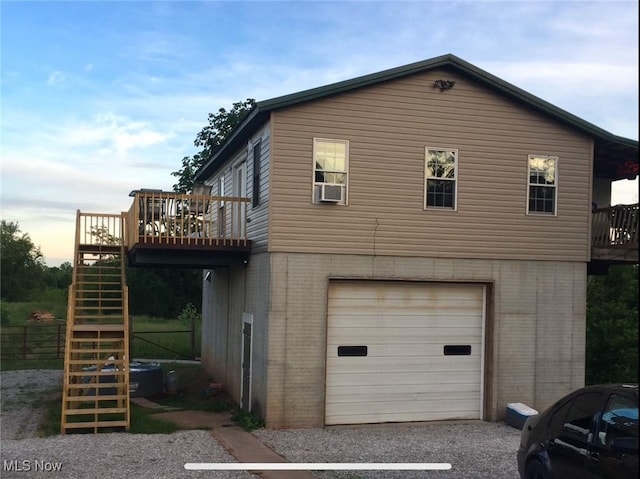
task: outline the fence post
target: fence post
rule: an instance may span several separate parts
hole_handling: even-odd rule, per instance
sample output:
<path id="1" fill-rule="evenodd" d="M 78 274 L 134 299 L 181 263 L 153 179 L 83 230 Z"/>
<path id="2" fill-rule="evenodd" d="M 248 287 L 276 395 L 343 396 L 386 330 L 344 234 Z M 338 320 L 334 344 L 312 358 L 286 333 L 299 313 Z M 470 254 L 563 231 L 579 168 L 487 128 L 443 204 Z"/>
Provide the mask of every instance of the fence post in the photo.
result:
<path id="1" fill-rule="evenodd" d="M 23 346 L 22 351 L 23 355 L 22 359 L 26 359 L 27 343 L 27 326 L 23 326 Z"/>
<path id="2" fill-rule="evenodd" d="M 60 359 L 60 353 L 61 333 L 61 324 L 58 324 L 57 327 L 57 345 L 56 358 L 59 359 Z"/>
<path id="3" fill-rule="evenodd" d="M 191 345 L 192 359 L 196 359 L 196 322 L 195 315 L 191 315 Z"/>

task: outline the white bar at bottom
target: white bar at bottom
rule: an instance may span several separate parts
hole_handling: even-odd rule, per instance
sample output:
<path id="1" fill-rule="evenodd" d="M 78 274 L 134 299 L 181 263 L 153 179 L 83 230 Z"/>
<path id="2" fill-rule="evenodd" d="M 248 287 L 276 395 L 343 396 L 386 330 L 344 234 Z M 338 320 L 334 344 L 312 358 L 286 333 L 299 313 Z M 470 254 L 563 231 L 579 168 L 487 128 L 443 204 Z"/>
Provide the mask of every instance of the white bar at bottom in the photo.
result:
<path id="1" fill-rule="evenodd" d="M 326 470 L 451 470 L 451 463 L 186 463 L 184 467 L 187 470 L 243 470 L 247 471 L 252 470 L 274 471 L 281 470 L 304 470 L 308 471 L 315 470 L 319 471 Z"/>

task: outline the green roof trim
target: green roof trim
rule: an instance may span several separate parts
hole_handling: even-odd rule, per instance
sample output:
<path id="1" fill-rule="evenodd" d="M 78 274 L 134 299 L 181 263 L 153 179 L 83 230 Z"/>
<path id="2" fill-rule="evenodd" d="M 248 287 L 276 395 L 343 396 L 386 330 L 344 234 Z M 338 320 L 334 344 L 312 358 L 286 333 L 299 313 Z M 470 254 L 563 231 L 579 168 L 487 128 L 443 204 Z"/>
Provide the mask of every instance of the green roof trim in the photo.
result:
<path id="1" fill-rule="evenodd" d="M 507 97 L 584 133 L 607 145 L 623 148 L 627 154 L 635 156 L 637 161 L 638 141 L 617 136 L 523 90 L 451 54 L 445 55 L 406 65 L 303 91 L 258 102 L 254 108 L 216 153 L 196 174 L 196 181 L 202 181 L 208 178 L 227 158 L 234 151 L 252 135 L 269 117 L 270 112 L 307 102 L 316 100 L 415 74 L 439 68 L 448 68 L 475 80 L 488 87 L 503 94 Z"/>

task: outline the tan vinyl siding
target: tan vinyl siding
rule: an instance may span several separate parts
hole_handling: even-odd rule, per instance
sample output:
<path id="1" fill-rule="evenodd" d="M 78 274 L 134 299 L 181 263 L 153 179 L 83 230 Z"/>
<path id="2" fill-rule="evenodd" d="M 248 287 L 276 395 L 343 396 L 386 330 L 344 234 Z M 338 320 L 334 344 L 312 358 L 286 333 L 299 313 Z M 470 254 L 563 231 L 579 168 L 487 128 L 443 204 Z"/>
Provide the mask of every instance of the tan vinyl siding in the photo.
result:
<path id="1" fill-rule="evenodd" d="M 255 208 L 251 202 L 248 206 L 247 217 L 249 221 L 247 225 L 248 239 L 252 240 L 252 252 L 257 253 L 267 251 L 269 196 L 269 185 L 270 169 L 269 165 L 270 151 L 270 128 L 268 123 L 255 134 L 251 138 L 245 146 L 234 153 L 229 161 L 220 167 L 206 183 L 212 185 L 212 195 L 216 196 L 220 195 L 219 184 L 220 175 L 224 175 L 225 183 L 224 192 L 226 196 L 234 196 L 234 165 L 244 160 L 245 164 L 246 184 L 246 198 L 252 198 L 253 190 L 253 146 L 261 140 L 260 177 L 260 199 L 259 206 Z M 229 230 L 231 223 L 231 211 L 227 208 L 226 215 L 226 225 Z"/>
<path id="2" fill-rule="evenodd" d="M 270 170 L 269 166 L 270 148 L 270 128 L 268 122 L 257 134 L 253 136 L 250 142 L 250 151 L 247 163 L 247 197 L 252 198 L 254 185 L 253 184 L 253 146 L 261 140 L 260 176 L 260 199 L 259 204 L 255 209 L 250 202 L 248 213 L 249 222 L 247 226 L 248 237 L 252 242 L 252 247 L 253 253 L 263 252 L 267 250 L 269 197 L 269 179 Z"/>
<path id="3" fill-rule="evenodd" d="M 272 152 L 270 251 L 338 253 L 414 256 L 587 261 L 588 241 L 591 139 L 531 111 L 464 77 L 441 71 L 424 73 L 275 112 L 272 116 Z M 313 137 L 350 140 L 348 206 L 311 204 Z M 424 208 L 424 178 L 425 146 L 458 149 L 457 211 Z M 557 216 L 527 215 L 527 161 L 530 154 L 558 156 L 558 181 Z M 455 88 L 445 92 L 433 87 L 433 81 L 440 78 L 456 80 Z"/>

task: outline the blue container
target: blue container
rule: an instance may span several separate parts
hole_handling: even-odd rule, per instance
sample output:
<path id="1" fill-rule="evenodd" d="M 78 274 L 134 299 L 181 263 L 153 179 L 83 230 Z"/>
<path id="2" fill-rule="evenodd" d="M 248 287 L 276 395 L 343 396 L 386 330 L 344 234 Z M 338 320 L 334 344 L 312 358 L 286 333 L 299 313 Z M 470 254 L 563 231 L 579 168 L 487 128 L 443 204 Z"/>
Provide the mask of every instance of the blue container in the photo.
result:
<path id="1" fill-rule="evenodd" d="M 140 397 L 150 397 L 158 395 L 163 392 L 163 381 L 162 370 L 158 364 L 152 363 L 130 362 L 129 383 L 129 395 L 131 398 Z M 99 384 L 116 383 L 116 376 L 103 375 L 99 377 Z M 116 388 L 99 388 L 99 395 L 113 395 L 117 394 Z M 115 366 L 107 366 L 102 369 L 102 372 L 115 371 Z M 83 371 L 96 371 L 96 366 L 83 368 Z M 88 395 L 95 395 L 95 388 L 88 390 Z M 91 378 L 86 376 L 85 383 L 89 383 Z"/>
<path id="2" fill-rule="evenodd" d="M 157 364 L 151 363 L 134 362 L 130 364 L 130 380 L 129 387 L 130 397 L 151 397 L 159 395 L 163 392 L 163 377 L 161 367 Z"/>
<path id="3" fill-rule="evenodd" d="M 527 419 L 531 416 L 537 415 L 538 411 L 525 405 L 521 403 L 508 403 L 506 411 L 506 423 L 511 426 L 516 428 L 522 430 Z"/>

